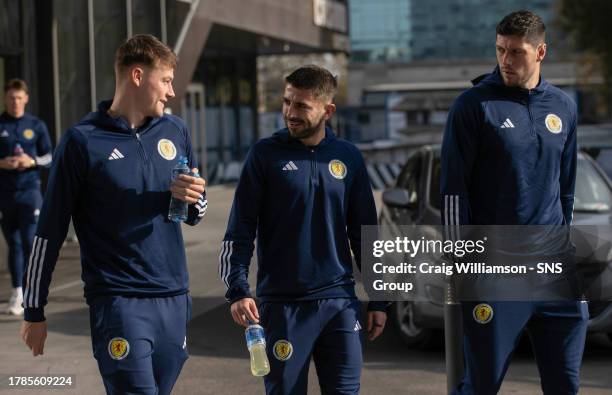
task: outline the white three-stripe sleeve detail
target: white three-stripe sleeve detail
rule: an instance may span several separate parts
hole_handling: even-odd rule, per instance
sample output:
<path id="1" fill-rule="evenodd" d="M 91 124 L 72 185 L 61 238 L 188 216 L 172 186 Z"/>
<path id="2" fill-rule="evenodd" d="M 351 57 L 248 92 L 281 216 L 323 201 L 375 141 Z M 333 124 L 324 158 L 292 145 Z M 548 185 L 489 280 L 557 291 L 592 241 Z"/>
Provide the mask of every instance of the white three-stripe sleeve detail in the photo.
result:
<path id="1" fill-rule="evenodd" d="M 36 275 L 36 284 L 34 302 L 34 308 L 42 307 L 39 304 L 40 289 L 40 285 L 42 274 L 43 265 L 48 241 L 47 239 L 43 239 L 42 246 L 42 252 L 40 255 L 38 267 L 38 272 Z"/>
<path id="2" fill-rule="evenodd" d="M 450 239 L 449 234 L 449 222 L 448 218 L 449 214 L 449 195 L 444 195 L 444 216 L 443 220 L 445 235 L 445 239 L 448 240 Z"/>
<path id="3" fill-rule="evenodd" d="M 459 195 L 455 195 L 455 215 L 456 235 L 457 240 L 461 240 L 460 229 L 460 215 L 459 208 L 460 210 L 459 199 Z"/>
<path id="4" fill-rule="evenodd" d="M 229 251 L 226 257 L 226 271 L 224 279 L 224 281 L 229 289 L 229 281 L 228 281 L 231 269 L 231 259 L 233 252 L 233 241 L 229 241 Z"/>
<path id="5" fill-rule="evenodd" d="M 30 276 L 28 280 L 28 307 L 34 307 L 34 293 L 36 281 L 36 274 L 38 270 L 39 261 L 39 257 L 41 252 L 42 242 L 41 238 L 37 237 L 37 244 L 36 249 L 31 255 L 32 259 L 31 260 L 32 264 L 31 265 L 31 271 Z"/>
<path id="6" fill-rule="evenodd" d="M 228 279 L 231 267 L 230 265 L 230 261 L 233 249 L 233 241 L 224 241 L 222 251 L 220 255 L 220 264 L 219 273 L 222 280 L 229 290 L 229 284 Z"/>
<path id="7" fill-rule="evenodd" d="M 223 280 L 224 274 L 224 258 L 226 251 L 226 241 L 222 241 L 222 247 L 219 256 L 219 266 L 218 271 L 219 277 L 222 281 Z"/>
<path id="8" fill-rule="evenodd" d="M 198 218 L 199 218 L 203 217 L 207 209 L 208 201 L 204 197 L 202 194 L 196 203 L 195 206 L 198 211 Z"/>
<path id="9" fill-rule="evenodd" d="M 449 198 L 449 208 L 450 206 L 449 216 L 450 236 L 452 241 L 456 240 L 455 228 L 454 223 L 455 215 L 454 210 L 455 212 L 454 197 L 456 195 L 450 195 Z"/>
<path id="10" fill-rule="evenodd" d="M 24 293 L 24 303 L 25 307 L 31 307 L 31 303 L 29 301 L 29 297 L 31 293 L 30 291 L 32 287 L 32 272 L 35 272 L 35 268 L 33 268 L 35 260 L 35 256 L 37 253 L 40 239 L 36 236 L 34 237 L 33 246 L 30 255 L 29 261 L 26 273 L 26 287 Z"/>
<path id="11" fill-rule="evenodd" d="M 229 268 L 227 263 L 227 259 L 229 254 L 229 241 L 224 241 L 223 251 L 220 264 L 221 274 L 221 278 L 228 289 L 229 287 L 229 283 L 228 285 L 227 279 Z"/>
<path id="12" fill-rule="evenodd" d="M 42 166 L 44 166 L 48 164 L 52 161 L 52 155 L 51 153 L 47 153 L 47 154 L 40 156 L 35 157 L 35 161 L 37 165 Z"/>

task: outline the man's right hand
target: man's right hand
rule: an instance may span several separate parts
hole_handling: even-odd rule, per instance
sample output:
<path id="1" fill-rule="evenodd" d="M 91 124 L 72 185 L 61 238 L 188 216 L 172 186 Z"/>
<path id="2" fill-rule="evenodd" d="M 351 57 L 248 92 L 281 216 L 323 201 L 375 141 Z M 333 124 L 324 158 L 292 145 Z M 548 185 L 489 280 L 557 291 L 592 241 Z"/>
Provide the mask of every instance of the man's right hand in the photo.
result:
<path id="1" fill-rule="evenodd" d="M 23 321 L 20 332 L 23 341 L 32 351 L 33 356 L 35 357 L 43 354 L 44 346 L 47 335 L 47 325 L 46 321 L 38 322 L 33 322 Z"/>
<path id="2" fill-rule="evenodd" d="M 235 323 L 248 328 L 249 324 L 247 321 L 251 321 L 253 323 L 259 323 L 259 315 L 257 306 L 255 300 L 251 298 L 243 298 L 233 303 L 230 308 L 232 317 Z"/>
<path id="3" fill-rule="evenodd" d="M 0 159 L 0 169 L 11 170 L 17 169 L 18 165 L 19 167 L 19 162 L 16 160 L 14 156 L 10 156 Z"/>

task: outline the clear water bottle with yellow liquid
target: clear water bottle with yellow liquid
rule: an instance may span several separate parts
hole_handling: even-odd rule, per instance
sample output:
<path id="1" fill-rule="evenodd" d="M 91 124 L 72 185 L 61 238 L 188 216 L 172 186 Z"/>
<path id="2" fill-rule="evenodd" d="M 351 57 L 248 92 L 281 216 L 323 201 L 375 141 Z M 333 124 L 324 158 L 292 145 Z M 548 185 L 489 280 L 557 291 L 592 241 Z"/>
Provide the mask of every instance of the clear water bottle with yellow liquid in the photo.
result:
<path id="1" fill-rule="evenodd" d="M 248 349 L 250 354 L 250 359 L 251 371 L 254 376 L 266 376 L 270 371 L 270 366 L 266 352 L 266 344 L 263 326 L 249 322 L 249 325 L 245 331 L 245 335 Z"/>

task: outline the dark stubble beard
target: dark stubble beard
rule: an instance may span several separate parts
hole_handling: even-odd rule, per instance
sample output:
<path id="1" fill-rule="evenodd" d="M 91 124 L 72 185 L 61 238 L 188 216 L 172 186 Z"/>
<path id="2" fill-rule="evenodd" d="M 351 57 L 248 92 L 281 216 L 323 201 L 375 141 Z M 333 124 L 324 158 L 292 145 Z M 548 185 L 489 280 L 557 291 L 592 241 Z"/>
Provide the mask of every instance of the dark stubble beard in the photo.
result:
<path id="1" fill-rule="evenodd" d="M 285 122 L 291 136 L 298 139 L 307 139 L 311 137 L 317 133 L 321 128 L 321 127 L 325 122 L 325 114 L 323 114 L 318 122 L 314 125 L 310 124 L 308 127 L 307 121 L 300 120 L 306 123 L 306 127 L 298 131 L 292 131 L 288 124 L 289 120 L 285 119 Z"/>

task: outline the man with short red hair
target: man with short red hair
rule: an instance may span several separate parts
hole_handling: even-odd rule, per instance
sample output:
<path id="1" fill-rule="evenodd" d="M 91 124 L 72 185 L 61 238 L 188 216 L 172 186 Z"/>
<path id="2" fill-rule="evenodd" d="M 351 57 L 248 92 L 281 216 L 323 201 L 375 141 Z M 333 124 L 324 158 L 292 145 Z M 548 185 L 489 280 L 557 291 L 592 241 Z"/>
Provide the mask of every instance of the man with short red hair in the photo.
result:
<path id="1" fill-rule="evenodd" d="M 188 291 L 188 274 L 180 223 L 171 222 L 167 217 L 171 196 L 188 203 L 187 225 L 195 225 L 203 217 L 207 206 L 203 179 L 198 177 L 189 131 L 180 118 L 163 113 L 166 102 L 174 96 L 172 84 L 177 58 L 168 47 L 151 35 L 136 35 L 123 43 L 117 50 L 115 64 L 116 88 L 113 100 L 101 102 L 98 108 L 66 132 L 57 148 L 32 252 L 25 278 L 23 339 L 35 356 L 43 353 L 46 331 L 44 311 L 52 272 L 71 217 L 80 243 L 85 296 L 89 307 L 93 350 L 108 394 L 169 394 L 188 356 L 186 348 L 186 327 L 191 314 L 191 301 Z M 181 157 L 185 157 L 196 176 L 182 175 L 172 182 L 172 170 Z"/>

